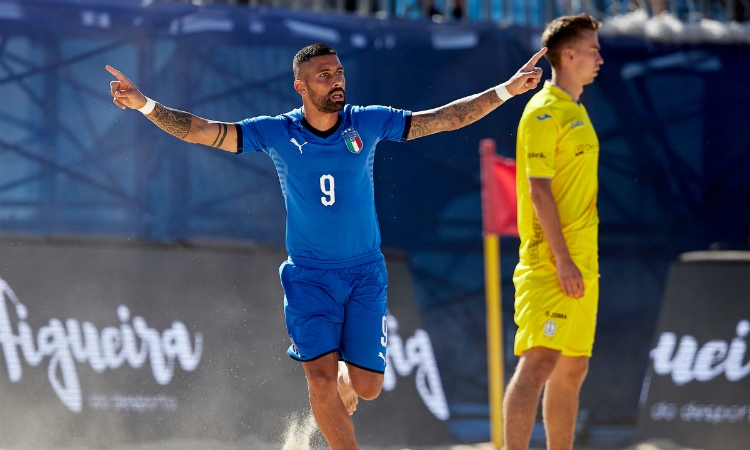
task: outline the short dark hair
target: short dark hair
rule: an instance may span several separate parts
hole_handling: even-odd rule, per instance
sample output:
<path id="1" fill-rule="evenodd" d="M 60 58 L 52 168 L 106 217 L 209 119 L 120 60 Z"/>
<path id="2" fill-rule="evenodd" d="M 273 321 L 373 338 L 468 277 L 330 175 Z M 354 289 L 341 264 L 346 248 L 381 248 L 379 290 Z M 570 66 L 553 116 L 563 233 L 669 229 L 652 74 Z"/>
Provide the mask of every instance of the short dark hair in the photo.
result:
<path id="1" fill-rule="evenodd" d="M 316 43 L 307 46 L 298 51 L 293 60 L 293 72 L 295 79 L 299 79 L 300 65 L 315 57 L 330 55 L 337 55 L 336 50 L 326 44 Z"/>
<path id="2" fill-rule="evenodd" d="M 587 14 L 583 13 L 575 16 L 563 16 L 555 19 L 547 25 L 542 35 L 541 45 L 548 48 L 545 56 L 553 67 L 559 67 L 562 50 L 573 45 L 581 38 L 582 31 L 598 31 L 600 24 L 595 19 Z"/>

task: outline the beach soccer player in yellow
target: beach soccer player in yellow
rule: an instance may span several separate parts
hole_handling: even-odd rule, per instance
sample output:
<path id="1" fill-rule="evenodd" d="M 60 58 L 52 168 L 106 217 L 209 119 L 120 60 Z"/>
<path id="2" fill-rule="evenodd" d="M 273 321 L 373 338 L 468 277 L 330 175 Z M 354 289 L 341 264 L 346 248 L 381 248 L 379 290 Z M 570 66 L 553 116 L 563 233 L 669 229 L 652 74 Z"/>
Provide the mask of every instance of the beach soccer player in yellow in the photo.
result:
<path id="1" fill-rule="evenodd" d="M 504 432 L 507 450 L 528 449 L 541 393 L 544 388 L 543 414 L 549 450 L 572 450 L 578 406 L 579 391 L 587 372 L 594 339 L 599 290 L 597 193 L 598 139 L 585 108 L 579 101 L 584 86 L 593 82 L 603 61 L 600 55 L 597 34 L 599 24 L 589 15 L 558 17 L 548 24 L 542 36 L 542 45 L 548 48 L 546 56 L 552 67 L 552 77 L 528 102 L 518 126 L 517 153 L 518 223 L 520 239 L 519 262 L 514 272 L 515 298 L 515 321 L 518 327 L 513 350 L 520 360 L 508 387 L 504 401 Z"/>

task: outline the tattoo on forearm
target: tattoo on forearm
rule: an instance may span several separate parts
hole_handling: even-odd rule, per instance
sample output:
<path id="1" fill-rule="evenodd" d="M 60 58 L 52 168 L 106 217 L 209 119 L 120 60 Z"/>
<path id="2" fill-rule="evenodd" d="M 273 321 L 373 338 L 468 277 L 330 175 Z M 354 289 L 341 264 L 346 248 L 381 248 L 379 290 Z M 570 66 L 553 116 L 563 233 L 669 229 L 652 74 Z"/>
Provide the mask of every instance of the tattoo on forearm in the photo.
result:
<path id="1" fill-rule="evenodd" d="M 166 132 L 181 139 L 185 139 L 190 131 L 192 119 L 192 114 L 178 110 L 165 107 L 157 102 L 153 112 L 146 117 L 154 123 L 154 124 Z"/>
<path id="2" fill-rule="evenodd" d="M 436 127 L 437 121 L 429 119 L 432 115 L 428 116 L 421 116 L 413 118 L 409 132 L 407 136 L 407 140 L 415 139 L 429 135 L 434 133 L 437 131 L 434 131 Z"/>
<path id="3" fill-rule="evenodd" d="M 454 130 L 475 122 L 489 113 L 502 103 L 494 90 L 473 96 L 464 98 L 422 114 L 413 116 L 410 130 L 407 139 L 413 139 L 444 131 Z"/>
<path id="4" fill-rule="evenodd" d="M 489 100 L 491 105 L 500 104 L 504 102 L 499 98 L 499 97 L 497 93 L 493 88 L 491 95 L 489 96 Z"/>
<path id="5" fill-rule="evenodd" d="M 220 148 L 226 136 L 227 132 L 227 125 L 223 123 L 219 123 L 219 129 L 216 138 L 212 144 L 210 145 L 213 147 Z"/>
<path id="6" fill-rule="evenodd" d="M 474 101 L 455 103 L 452 107 L 445 110 L 441 114 L 448 123 L 451 123 L 456 117 L 461 125 L 461 126 L 465 125 L 466 118 L 470 119 L 470 124 L 483 116 L 483 114 L 476 118 L 472 117 L 472 113 L 478 109 Z"/>

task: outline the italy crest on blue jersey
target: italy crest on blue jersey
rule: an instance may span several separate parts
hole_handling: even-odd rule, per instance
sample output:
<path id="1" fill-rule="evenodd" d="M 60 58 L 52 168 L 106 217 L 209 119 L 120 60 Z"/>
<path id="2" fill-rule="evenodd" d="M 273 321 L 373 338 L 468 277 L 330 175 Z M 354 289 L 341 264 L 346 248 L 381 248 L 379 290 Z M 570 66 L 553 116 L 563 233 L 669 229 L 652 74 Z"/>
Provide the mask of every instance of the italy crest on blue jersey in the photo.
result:
<path id="1" fill-rule="evenodd" d="M 345 129 L 342 134 L 342 137 L 349 151 L 355 154 L 357 154 L 361 152 L 364 146 L 361 138 L 359 134 L 356 129 L 351 128 Z"/>

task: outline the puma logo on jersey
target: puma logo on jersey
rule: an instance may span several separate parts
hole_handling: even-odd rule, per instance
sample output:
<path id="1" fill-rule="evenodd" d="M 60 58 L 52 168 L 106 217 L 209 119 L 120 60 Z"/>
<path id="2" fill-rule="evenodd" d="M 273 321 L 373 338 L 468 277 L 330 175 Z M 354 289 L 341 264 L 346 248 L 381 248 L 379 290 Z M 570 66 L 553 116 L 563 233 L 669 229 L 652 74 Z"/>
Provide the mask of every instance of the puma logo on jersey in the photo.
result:
<path id="1" fill-rule="evenodd" d="M 290 141 L 292 143 L 296 146 L 297 146 L 301 154 L 302 152 L 302 147 L 308 143 L 306 142 L 302 143 L 304 144 L 299 144 L 296 140 L 295 138 L 291 138 Z"/>
<path id="2" fill-rule="evenodd" d="M 379 351 L 378 356 L 383 359 L 384 363 L 386 360 L 386 359 L 382 352 L 380 352 Z"/>
<path id="3" fill-rule="evenodd" d="M 548 114 L 545 114 L 541 116 L 537 116 L 537 119 L 540 121 L 542 121 L 549 118 L 552 118 L 552 116 Z"/>

